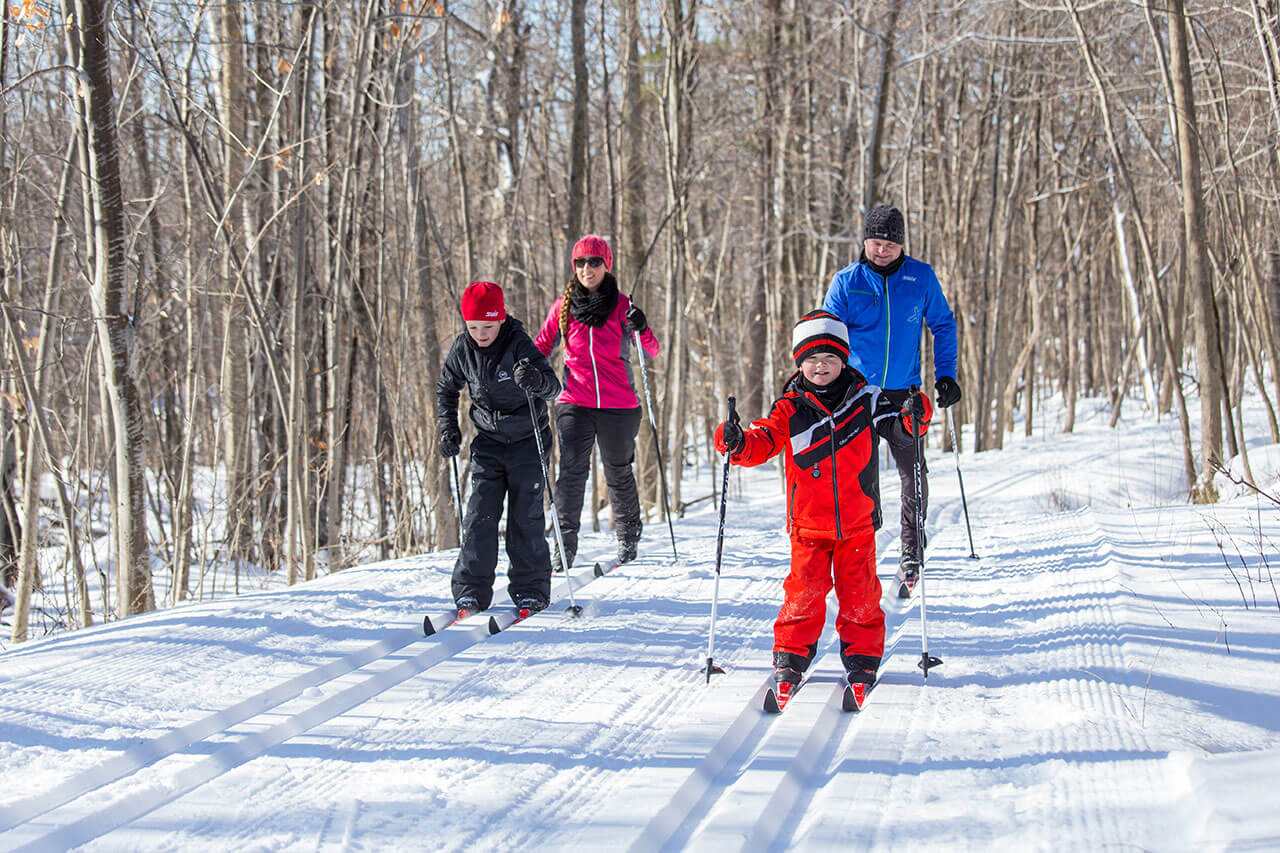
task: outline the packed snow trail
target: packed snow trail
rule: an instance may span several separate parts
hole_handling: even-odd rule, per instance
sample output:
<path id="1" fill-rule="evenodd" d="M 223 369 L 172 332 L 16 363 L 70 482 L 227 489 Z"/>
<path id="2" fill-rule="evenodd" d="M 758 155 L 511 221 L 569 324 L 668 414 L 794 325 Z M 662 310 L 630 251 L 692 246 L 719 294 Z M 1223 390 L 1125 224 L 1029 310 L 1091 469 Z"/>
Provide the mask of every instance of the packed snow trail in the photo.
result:
<path id="1" fill-rule="evenodd" d="M 774 472 L 733 472 L 715 656 L 727 671 L 707 684 L 702 673 L 713 583 L 716 507 L 706 504 L 676 524 L 685 565 L 669 566 L 657 552 L 604 577 L 575 585 L 582 619 L 549 610 L 494 636 L 472 640 L 466 622 L 423 639 L 422 616 L 447 611 L 450 553 L 360 567 L 287 590 L 180 607 L 25 646 L 0 655 L 0 759 L 12 784 L 0 793 L 0 849 L 82 845 L 89 850 L 538 849 L 924 849 L 1275 848 L 1280 840 L 1266 797 L 1280 767 L 1280 617 L 1270 600 L 1277 525 L 1253 503 L 1206 509 L 1159 502 L 1163 479 L 1177 481 L 1175 424 L 1122 435 L 1099 429 L 966 458 L 965 477 L 979 560 L 971 560 L 954 476 L 934 464 L 927 576 L 930 651 L 946 662 L 922 679 L 917 600 L 886 595 L 888 646 L 878 685 L 857 715 L 839 710 L 840 668 L 829 626 L 809 682 L 782 715 L 766 717 L 760 705 L 788 550 Z M 896 563 L 895 530 L 877 537 L 885 587 Z M 584 536 L 583 554 L 610 546 L 607 535 Z M 885 472 L 885 507 L 896 507 L 896 478 Z"/>
<path id="2" fill-rule="evenodd" d="M 0 827 L 12 830 L 3 837 L 16 850 L 63 850 L 89 841 L 108 829 L 136 819 L 244 763 L 342 713 L 492 636 L 488 614 L 477 614 L 432 635 L 435 642 L 410 643 L 423 638 L 398 631 L 392 641 L 379 644 L 295 678 L 277 688 L 249 698 L 228 709 L 153 740 L 95 768 L 83 771 L 51 792 L 19 802 L 0 813 Z M 569 587 L 562 577 L 553 584 L 553 606 L 559 606 Z M 594 578 L 592 569 L 577 569 L 574 582 L 582 586 Z M 107 800 L 113 787 L 121 789 L 117 801 Z M 192 762 L 187 752 L 207 755 Z"/>

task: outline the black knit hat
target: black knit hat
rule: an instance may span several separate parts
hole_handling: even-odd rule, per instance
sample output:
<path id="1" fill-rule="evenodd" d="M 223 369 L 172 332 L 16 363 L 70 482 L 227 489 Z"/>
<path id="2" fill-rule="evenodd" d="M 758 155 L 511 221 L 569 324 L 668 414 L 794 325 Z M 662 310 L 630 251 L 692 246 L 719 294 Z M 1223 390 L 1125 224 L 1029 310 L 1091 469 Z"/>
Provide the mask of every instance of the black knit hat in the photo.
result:
<path id="1" fill-rule="evenodd" d="M 879 239 L 901 244 L 905 242 L 905 229 L 903 215 L 896 207 L 881 204 L 875 206 L 868 212 L 864 221 L 863 232 L 863 239 Z"/>
<path id="2" fill-rule="evenodd" d="M 815 354 L 825 352 L 836 354 L 846 361 L 849 355 L 849 339 L 846 324 L 833 314 L 823 310 L 815 310 L 806 314 L 798 321 L 793 330 L 793 355 L 796 365 L 800 366 L 804 359 Z"/>

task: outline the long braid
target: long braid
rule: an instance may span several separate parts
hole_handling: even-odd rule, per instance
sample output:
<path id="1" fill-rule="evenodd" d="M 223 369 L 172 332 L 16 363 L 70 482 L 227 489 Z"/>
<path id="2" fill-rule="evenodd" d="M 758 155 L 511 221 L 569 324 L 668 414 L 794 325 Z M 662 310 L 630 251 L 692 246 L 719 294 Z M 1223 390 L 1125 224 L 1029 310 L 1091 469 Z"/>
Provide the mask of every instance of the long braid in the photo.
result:
<path id="1" fill-rule="evenodd" d="M 562 343 L 567 350 L 568 342 L 569 325 L 570 313 L 570 298 L 577 279 L 571 278 L 565 288 L 559 314 L 559 325 L 562 337 Z"/>

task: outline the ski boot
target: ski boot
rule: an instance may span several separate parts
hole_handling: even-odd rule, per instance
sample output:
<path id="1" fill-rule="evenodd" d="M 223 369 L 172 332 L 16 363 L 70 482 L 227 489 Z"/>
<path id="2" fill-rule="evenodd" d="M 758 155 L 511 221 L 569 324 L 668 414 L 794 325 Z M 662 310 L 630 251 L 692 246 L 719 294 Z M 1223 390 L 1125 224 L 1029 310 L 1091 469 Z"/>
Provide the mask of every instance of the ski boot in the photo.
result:
<path id="1" fill-rule="evenodd" d="M 846 670 L 846 686 L 842 700 L 842 706 L 845 711 L 860 711 L 876 679 L 880 658 L 874 656 L 847 653 L 847 646 L 842 642 L 841 658 Z"/>
<path id="2" fill-rule="evenodd" d="M 898 570 L 895 576 L 895 580 L 898 586 L 898 597 L 904 599 L 909 597 L 918 581 L 921 569 L 921 561 L 912 554 L 904 552 L 900 559 Z"/>
<path id="3" fill-rule="evenodd" d="M 532 615 L 545 609 L 548 605 L 547 601 L 537 596 L 523 595 L 516 598 L 515 605 L 518 612 L 518 621 L 525 619 Z"/>
<path id="4" fill-rule="evenodd" d="M 464 619 L 482 609 L 479 604 L 479 600 L 475 596 L 465 595 L 458 598 L 456 602 L 457 614 L 458 621 Z"/>

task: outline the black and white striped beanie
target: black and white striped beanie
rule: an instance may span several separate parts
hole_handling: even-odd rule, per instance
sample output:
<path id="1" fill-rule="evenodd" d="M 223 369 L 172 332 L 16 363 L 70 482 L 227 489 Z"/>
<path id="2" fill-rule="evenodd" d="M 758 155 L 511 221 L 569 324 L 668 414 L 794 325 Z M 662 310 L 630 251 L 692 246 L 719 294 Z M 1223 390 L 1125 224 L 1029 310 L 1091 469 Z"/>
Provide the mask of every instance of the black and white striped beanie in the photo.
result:
<path id="1" fill-rule="evenodd" d="M 797 366 L 806 358 L 817 353 L 827 352 L 836 354 L 847 361 L 849 354 L 849 341 L 847 328 L 844 322 L 830 312 L 823 310 L 815 310 L 804 315 L 795 325 L 792 338 L 794 359 Z"/>

